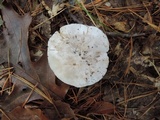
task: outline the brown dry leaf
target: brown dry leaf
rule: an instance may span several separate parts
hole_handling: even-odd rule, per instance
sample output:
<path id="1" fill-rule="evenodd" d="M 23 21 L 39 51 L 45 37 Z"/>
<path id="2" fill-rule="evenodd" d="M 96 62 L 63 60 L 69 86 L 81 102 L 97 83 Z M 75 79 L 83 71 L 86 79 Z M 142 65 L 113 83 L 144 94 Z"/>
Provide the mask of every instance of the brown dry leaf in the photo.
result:
<path id="1" fill-rule="evenodd" d="M 4 38 L 5 40 L 7 45 L 9 58 L 9 62 L 16 66 L 18 65 L 24 68 L 22 69 L 25 70 L 26 73 L 30 75 L 34 78 L 37 78 L 36 74 L 33 68 L 30 60 L 30 56 L 28 46 L 28 28 L 30 24 L 32 19 L 30 15 L 28 14 L 26 14 L 22 17 L 17 14 L 13 9 L 5 7 L 3 7 L 2 11 L 3 19 L 5 22 L 6 29 L 4 29 Z M 8 60 L 4 61 L 7 62 L 7 61 Z"/>
<path id="2" fill-rule="evenodd" d="M 6 44 L 3 38 L 3 35 L 0 35 L 0 65 L 1 63 L 2 65 L 3 61 L 4 63 L 7 58 L 7 49 Z"/>
<path id="3" fill-rule="evenodd" d="M 0 103 L 2 108 L 6 111 L 14 109 L 15 107 L 23 105 L 25 103 L 30 102 L 34 100 L 42 100 L 43 98 L 47 99 L 50 103 L 52 103 L 52 99 L 49 94 L 47 89 L 46 88 L 49 88 L 54 92 L 59 95 L 59 96 L 64 97 L 68 89 L 68 86 L 64 85 L 64 87 L 63 87 L 56 85 L 55 81 L 55 77 L 53 73 L 48 66 L 47 55 L 44 55 L 41 60 L 36 63 L 33 64 L 30 59 L 30 56 L 28 46 L 28 29 L 31 22 L 31 16 L 28 14 L 24 14 L 24 16 L 21 16 L 16 13 L 11 7 L 4 7 L 2 10 L 3 19 L 5 23 L 6 29 L 5 27 L 3 31 L 4 35 L 4 39 L 6 46 L 7 50 L 5 54 L 10 55 L 4 59 L 5 62 L 9 62 L 14 69 L 14 71 L 10 71 L 9 77 L 11 82 L 14 86 L 14 88 L 12 92 L 9 96 L 3 96 L 3 100 Z M 27 101 L 28 96 L 29 98 Z M 8 52 L 9 54 L 6 53 Z"/>
<path id="4" fill-rule="evenodd" d="M 39 29 L 41 29 L 41 33 L 47 37 L 48 38 L 50 38 L 51 32 L 51 28 L 50 24 L 51 26 L 51 21 L 49 21 L 47 17 L 42 13 L 40 15 L 36 17 L 36 22 L 37 20 L 39 24 L 43 23 L 45 20 L 45 23 L 40 26 Z M 47 20 L 47 21 L 46 22 L 46 20 Z"/>
<path id="5" fill-rule="evenodd" d="M 96 102 L 92 107 L 90 111 L 90 115 L 91 113 L 98 114 L 109 114 L 114 113 L 115 109 L 115 106 L 112 104 L 108 102 L 100 101 L 102 102 Z"/>
<path id="6" fill-rule="evenodd" d="M 59 0 L 52 1 L 54 0 L 42 0 L 42 3 L 44 7 L 48 12 L 48 13 L 52 18 L 52 16 L 56 16 L 60 10 L 61 11 L 63 9 L 65 4 L 62 2 L 65 0 L 57 1 Z"/>
<path id="7" fill-rule="evenodd" d="M 127 32 L 128 31 L 126 27 L 127 23 L 123 21 L 124 22 L 120 22 L 116 21 L 118 22 L 113 23 L 113 26 L 116 27 L 114 28 L 123 32 Z"/>
<path id="8" fill-rule="evenodd" d="M 13 110 L 10 112 L 6 113 L 11 120 L 49 120 L 43 113 L 40 109 L 30 109 L 26 108 L 26 109 L 19 106 L 17 107 Z M 2 120 L 8 120 L 8 119 L 3 113 L 2 118 Z"/>
<path id="9" fill-rule="evenodd" d="M 58 86 L 55 82 L 55 76 L 52 70 L 50 69 L 47 58 L 47 54 L 46 51 L 39 61 L 35 62 L 33 65 L 36 71 L 39 76 L 41 83 L 47 88 L 53 92 L 57 95 L 62 98 L 64 98 L 69 88 L 69 85 L 68 85 L 61 82 Z"/>
<path id="10" fill-rule="evenodd" d="M 29 96 L 29 100 L 27 102 L 28 102 L 35 100 L 41 100 L 43 99 L 42 96 L 41 96 L 35 92 L 31 92 L 33 91 L 26 85 L 13 76 L 11 78 L 13 82 L 14 83 L 10 83 L 14 85 L 14 88 L 11 94 L 8 96 L 3 97 L 3 98 L 0 103 L 2 108 L 7 111 L 10 110 L 14 109 L 16 106 L 20 106 L 20 105 L 22 106 L 24 102 L 26 102 L 26 101 Z M 22 74 L 23 77 L 25 74 L 26 73 L 23 73 L 19 70 L 18 69 L 15 71 Z M 29 76 L 26 76 L 26 78 L 29 78 Z M 33 80 L 31 77 L 30 80 Z M 31 93 L 31 97 L 30 95 Z"/>
<path id="11" fill-rule="evenodd" d="M 133 0 L 117 0 L 119 1 L 115 0 L 109 0 L 110 4 L 111 2 L 112 7 L 116 8 L 119 7 L 130 6 L 134 6 L 140 4 L 141 1 Z"/>
<path id="12" fill-rule="evenodd" d="M 155 25 L 155 24 L 151 23 L 152 20 L 149 19 L 149 20 L 140 16 L 140 15 L 135 12 L 129 9 L 131 12 L 134 13 L 136 16 L 138 16 L 139 18 L 141 18 L 144 23 L 147 23 L 149 26 L 156 30 L 157 32 L 160 32 L 160 26 Z M 150 21 L 149 20 L 150 20 Z"/>
<path id="13" fill-rule="evenodd" d="M 76 117 L 73 110 L 71 109 L 69 104 L 63 102 L 58 100 L 59 101 L 55 101 L 55 105 L 57 108 L 59 112 L 60 116 L 58 115 L 57 114 L 53 107 L 47 106 L 49 107 L 45 107 L 44 112 L 49 119 L 52 120 L 59 120 L 66 119 L 71 120 L 72 119 L 76 119 Z M 44 105 L 43 106 L 44 108 Z"/>
<path id="14" fill-rule="evenodd" d="M 113 17 L 109 16 L 106 16 L 105 18 L 108 24 L 111 24 L 109 25 L 113 27 L 112 30 L 114 28 L 115 29 L 126 33 L 130 31 L 131 28 L 130 27 L 127 20 L 125 20 L 126 18 L 122 21 L 121 19 L 120 21 L 118 16 L 111 16 Z"/>
<path id="15" fill-rule="evenodd" d="M 32 65 L 30 58 L 28 46 L 28 28 L 31 22 L 31 16 L 28 14 L 23 15 L 25 16 L 20 16 L 10 7 L 3 7 L 2 11 L 3 19 L 5 23 L 6 29 L 5 27 L 3 31 L 4 35 L 4 40 L 6 43 L 6 47 L 8 51 L 5 52 L 7 53 L 3 53 L 8 55 L 8 58 L 5 58 L 5 62 L 10 62 L 14 69 L 14 74 L 15 74 L 30 82 L 34 86 L 37 84 L 38 80 L 38 76 Z M 31 89 L 27 87 L 29 86 L 12 75 L 13 71 L 10 71 L 9 78 L 11 82 L 14 86 L 14 88 L 10 96 L 5 96 L 1 102 L 2 108 L 6 110 L 15 108 L 18 105 L 22 105 L 22 104 L 26 99 L 30 93 L 31 91 Z M 36 93 L 33 92 L 33 93 L 31 96 L 29 101 L 32 100 L 42 99 L 42 97 Z M 45 93 L 47 93 L 46 90 Z"/>
<path id="16" fill-rule="evenodd" d="M 61 97 L 64 97 L 66 93 L 68 90 L 69 86 L 67 85 L 62 84 L 62 86 L 57 86 L 55 83 L 55 76 L 48 64 L 47 56 L 45 53 L 42 57 L 38 62 L 32 63 L 30 59 L 30 56 L 28 46 L 28 28 L 31 21 L 31 17 L 27 14 L 22 17 L 20 16 L 12 10 L 9 10 L 6 8 L 5 7 L 3 11 L 2 9 L 3 18 L 9 31 L 8 32 L 13 36 L 8 36 L 6 34 L 5 38 L 7 36 L 6 41 L 8 46 L 12 46 L 10 48 L 11 51 L 10 56 L 10 62 L 16 66 L 20 64 L 22 67 L 22 72 L 16 73 L 17 74 L 25 78 L 31 82 L 35 84 L 36 84 L 36 80 L 47 88 L 48 88 Z M 31 76 L 34 80 L 30 80 L 29 76 Z M 11 24 L 13 23 L 11 22 L 15 23 L 16 25 Z M 47 92 L 43 89 L 46 93 L 47 95 Z M 15 28 L 16 26 L 16 30 L 15 32 Z M 14 69 L 17 70 L 18 68 Z M 10 37 L 14 36 L 13 37 L 13 38 Z M 13 39 L 12 41 L 10 40 Z"/>
<path id="17" fill-rule="evenodd" d="M 149 21 L 151 23 L 153 23 L 152 17 L 151 17 L 150 13 L 146 13 L 144 16 L 144 20 L 141 21 L 145 22 L 146 20 Z"/>
<path id="18" fill-rule="evenodd" d="M 142 54 L 147 55 L 147 54 L 151 54 L 156 57 L 159 57 L 160 53 L 160 37 L 155 34 L 150 34 L 152 35 L 149 35 L 144 44 L 142 48 Z"/>

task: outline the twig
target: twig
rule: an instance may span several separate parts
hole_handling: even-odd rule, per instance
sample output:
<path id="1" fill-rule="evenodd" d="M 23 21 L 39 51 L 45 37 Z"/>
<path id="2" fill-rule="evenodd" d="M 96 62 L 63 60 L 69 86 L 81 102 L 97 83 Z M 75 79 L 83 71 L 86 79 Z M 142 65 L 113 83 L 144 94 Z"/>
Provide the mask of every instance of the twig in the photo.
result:
<path id="1" fill-rule="evenodd" d="M 38 83 L 36 83 L 35 87 L 32 89 L 25 101 L 22 106 L 23 107 L 24 107 L 30 98 L 32 94 L 33 93 L 35 88 L 37 87 Z"/>
<path id="2" fill-rule="evenodd" d="M 54 107 L 59 117 L 61 117 L 61 116 L 55 104 L 52 100 L 51 98 L 50 98 L 46 95 L 39 89 L 34 85 L 28 81 L 24 78 L 20 76 L 13 73 L 13 77 L 17 78 L 19 80 L 27 85 L 28 85 L 29 88 L 33 90 L 44 98 L 51 103 Z"/>
<path id="3" fill-rule="evenodd" d="M 74 114 L 77 116 L 85 119 L 86 120 L 92 120 L 94 119 L 88 118 L 88 117 L 77 114 Z"/>
<path id="4" fill-rule="evenodd" d="M 133 48 L 133 41 L 131 36 L 131 43 L 130 41 L 131 47 L 130 48 L 129 55 L 128 64 L 125 72 L 124 75 L 125 76 L 128 74 L 130 66 L 132 54 Z"/>
<path id="5" fill-rule="evenodd" d="M 47 100 L 52 104 L 53 104 L 53 102 L 51 98 L 50 98 L 41 91 L 40 89 L 34 87 L 36 86 L 34 85 L 28 81 L 24 78 L 20 76 L 13 73 L 13 77 L 14 77 L 21 81 L 27 85 L 28 85 L 28 87 L 32 89 L 37 93 Z"/>
<path id="6" fill-rule="evenodd" d="M 35 30 L 41 26 L 43 24 L 55 17 L 56 16 L 51 16 L 51 17 L 45 20 L 39 24 L 33 27 L 31 30 Z M 57 13 L 57 15 L 64 11 L 66 8 L 63 9 Z"/>
<path id="7" fill-rule="evenodd" d="M 11 120 L 7 114 L 0 108 L 0 112 L 4 115 L 5 115 L 5 117 L 9 120 Z"/>
<path id="8" fill-rule="evenodd" d="M 127 102 L 141 98 L 146 97 L 150 95 L 152 95 L 160 91 L 156 90 L 153 90 L 155 91 L 152 91 L 148 93 L 139 95 L 131 98 L 127 99 L 127 101 L 122 101 L 117 104 L 118 105 L 125 104 L 123 103 Z"/>
<path id="9" fill-rule="evenodd" d="M 158 26 L 145 19 L 135 12 L 129 9 L 128 10 L 130 11 L 141 19 L 144 20 L 142 21 L 148 24 L 148 25 L 157 31 L 160 32 L 160 26 Z"/>
<path id="10" fill-rule="evenodd" d="M 117 32 L 106 32 L 106 35 L 116 37 L 124 37 L 128 38 L 133 37 L 145 36 L 147 34 L 145 33 L 141 33 L 129 34 L 125 34 Z"/>

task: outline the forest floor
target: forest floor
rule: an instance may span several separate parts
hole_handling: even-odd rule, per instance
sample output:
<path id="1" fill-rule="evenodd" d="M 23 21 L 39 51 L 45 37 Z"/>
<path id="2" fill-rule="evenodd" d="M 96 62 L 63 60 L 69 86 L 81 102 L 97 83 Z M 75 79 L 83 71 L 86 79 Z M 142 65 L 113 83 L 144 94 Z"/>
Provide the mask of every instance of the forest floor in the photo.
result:
<path id="1" fill-rule="evenodd" d="M 160 97 L 159 93 L 160 87 L 160 0 L 95 0 L 77 1 L 71 0 L 67 1 L 61 0 L 4 0 L 0 0 L 0 7 L 1 12 L 0 23 L 0 102 L 1 120 L 135 120 L 160 120 Z M 79 88 L 67 85 L 58 80 L 49 66 L 46 53 L 47 49 L 47 43 L 50 37 L 54 32 L 59 31 L 60 27 L 72 23 L 76 23 L 95 26 L 101 29 L 108 37 L 110 44 L 110 49 L 108 53 L 109 59 L 109 66 L 106 74 L 102 80 L 95 84 L 87 87 Z"/>

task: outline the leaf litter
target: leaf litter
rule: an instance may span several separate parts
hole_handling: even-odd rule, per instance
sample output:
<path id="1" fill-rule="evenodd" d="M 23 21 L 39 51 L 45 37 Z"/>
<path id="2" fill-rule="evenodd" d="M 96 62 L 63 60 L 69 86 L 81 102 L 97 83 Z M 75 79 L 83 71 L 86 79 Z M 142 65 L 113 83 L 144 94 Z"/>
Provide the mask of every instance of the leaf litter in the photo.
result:
<path id="1" fill-rule="evenodd" d="M 10 94 L 6 96 L 1 96 L 4 98 L 1 102 L 1 107 L 6 111 L 10 111 L 16 107 L 16 106 L 23 105 L 24 101 L 26 103 L 36 100 L 43 100 L 44 97 L 47 100 L 52 104 L 54 104 L 49 93 L 46 88 L 49 86 L 42 86 L 41 80 L 42 81 L 50 79 L 52 83 L 51 85 L 50 83 L 46 81 L 50 87 L 51 88 L 56 88 L 54 87 L 55 85 L 58 90 L 58 86 L 54 83 L 55 77 L 53 73 L 52 72 L 52 76 L 51 76 L 47 74 L 46 73 L 44 77 L 41 73 L 45 74 L 44 73 L 45 69 L 47 73 L 51 73 L 51 71 L 48 66 L 45 66 L 47 62 L 47 57 L 43 60 L 44 65 L 40 67 L 46 67 L 44 68 L 39 68 L 38 71 L 35 70 L 38 64 L 34 63 L 30 60 L 30 57 L 28 45 L 28 28 L 31 22 L 31 16 L 28 14 L 23 15 L 22 17 L 17 14 L 11 7 L 5 7 L 2 9 L 2 13 L 3 19 L 5 23 L 5 27 L 3 30 L 4 40 L 7 50 L 6 48 L 3 52 L 4 55 L 7 54 L 0 63 L 4 62 L 8 62 L 8 67 L 12 66 L 14 68 L 12 69 L 8 69 L 8 76 L 7 74 L 9 84 L 13 89 Z M 68 88 L 68 86 L 65 86 L 64 91 L 61 89 L 62 92 L 56 91 L 57 94 L 61 96 L 58 97 L 64 97 Z M 51 89 L 53 93 L 56 90 L 52 89 Z M 43 77 L 39 76 L 39 74 L 43 76 Z"/>
<path id="2" fill-rule="evenodd" d="M 0 85 L 1 89 L 0 104 L 3 119 L 17 117 L 19 118 L 23 115 L 35 115 L 40 119 L 65 119 L 85 119 L 89 120 L 93 119 L 100 120 L 112 119 L 110 120 L 121 119 L 143 119 L 147 120 L 154 119 L 160 119 L 159 112 L 159 105 L 160 101 L 159 96 L 159 76 L 160 70 L 159 53 L 160 49 L 159 20 L 160 13 L 158 0 L 152 1 L 147 0 L 143 1 L 137 0 L 118 1 L 114 0 L 105 1 L 101 0 L 88 0 L 77 3 L 72 1 L 68 2 L 61 1 L 43 0 L 43 4 L 39 1 L 29 1 L 21 3 L 16 0 L 9 2 L 13 4 L 14 10 L 6 6 L 1 10 L 2 14 L 3 24 L 0 28 L 3 32 L 0 36 L 0 61 L 1 65 L 0 70 Z M 94 25 L 102 29 L 108 36 L 110 43 L 110 52 L 109 50 L 110 64 L 107 73 L 101 81 L 95 85 L 79 89 L 66 85 L 58 80 L 48 66 L 46 51 L 46 47 L 50 34 L 58 30 L 62 26 L 71 23 L 81 23 L 89 25 Z M 63 8 L 58 8 L 62 3 L 64 8 L 61 12 L 55 14 L 54 16 L 50 16 L 51 11 L 57 11 Z M 42 56 L 37 56 L 36 51 L 41 51 Z M 14 111 L 20 110 L 21 115 L 18 116 Z M 60 2 L 55 9 L 51 7 Z M 30 12 L 31 16 L 26 13 Z M 27 116 L 25 119 L 29 119 Z M 30 119 L 36 119 L 34 117 Z"/>
<path id="3" fill-rule="evenodd" d="M 43 112 L 39 109 L 30 109 L 24 108 L 20 106 L 17 106 L 16 108 L 11 111 L 8 115 L 9 116 L 2 116 L 2 120 L 8 120 L 8 118 L 12 120 L 19 120 L 17 119 L 21 120 L 27 118 L 31 120 L 38 120 L 36 119 L 41 120 L 48 120 L 47 117 L 44 116 Z"/>

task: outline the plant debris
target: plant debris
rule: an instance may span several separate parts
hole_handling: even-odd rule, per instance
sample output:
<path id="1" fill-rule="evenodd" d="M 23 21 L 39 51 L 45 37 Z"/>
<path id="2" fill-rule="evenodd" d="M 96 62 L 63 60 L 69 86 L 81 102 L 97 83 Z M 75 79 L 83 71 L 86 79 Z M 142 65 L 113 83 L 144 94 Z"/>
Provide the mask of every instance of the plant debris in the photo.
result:
<path id="1" fill-rule="evenodd" d="M 160 106 L 159 108 L 160 98 L 159 92 L 160 88 L 160 34 L 160 4 L 159 0 L 152 1 L 148 0 L 91 0 L 82 1 L 78 0 L 71 0 L 67 1 L 61 0 L 34 0 L 24 0 L 23 2 L 18 0 L 1 0 L 0 3 L 0 83 L 0 119 L 5 120 L 27 120 L 31 119 L 48 120 L 84 120 L 82 119 L 91 120 L 104 120 L 108 119 L 113 120 L 119 119 L 160 120 Z M 95 26 L 102 30 L 108 37 L 110 44 L 110 49 L 108 53 L 110 60 L 107 74 L 97 83 L 91 86 L 81 88 L 77 88 L 64 84 L 57 78 L 55 76 L 48 64 L 47 55 L 47 46 L 50 36 L 57 31 L 63 26 L 72 23 L 84 24 L 90 26 Z"/>

